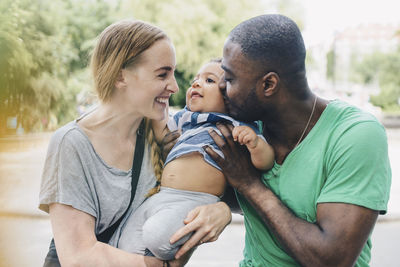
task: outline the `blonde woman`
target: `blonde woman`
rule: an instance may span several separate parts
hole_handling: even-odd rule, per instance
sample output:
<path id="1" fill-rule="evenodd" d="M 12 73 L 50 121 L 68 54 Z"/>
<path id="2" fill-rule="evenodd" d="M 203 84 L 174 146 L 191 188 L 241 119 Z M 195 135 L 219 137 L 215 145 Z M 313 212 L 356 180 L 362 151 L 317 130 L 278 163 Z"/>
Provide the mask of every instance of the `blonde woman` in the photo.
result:
<path id="1" fill-rule="evenodd" d="M 155 258 L 125 252 L 98 240 L 101 234 L 108 231 L 124 215 L 128 208 L 135 211 L 144 200 L 147 193 L 156 184 L 156 175 L 160 175 L 160 154 L 148 119 L 163 120 L 169 97 L 178 90 L 174 74 L 176 64 L 174 47 L 168 37 L 158 28 L 140 21 L 122 21 L 109 26 L 101 34 L 92 56 L 91 65 L 94 82 L 100 101 L 97 108 L 64 126 L 55 132 L 50 142 L 43 174 L 40 196 L 40 209 L 49 212 L 55 241 L 51 247 L 44 266 L 59 266 L 57 255 L 62 266 L 182 266 L 188 260 L 188 256 L 169 262 L 161 261 Z M 189 223 L 177 234 L 195 230 L 198 234 L 193 236 L 181 249 L 181 253 L 189 250 L 211 231 L 217 236 L 230 221 L 231 217 L 229 206 L 222 202 L 201 207 L 191 213 Z M 140 126 L 143 119 L 146 121 L 144 149 L 140 157 L 141 162 L 138 169 L 131 170 L 137 161 L 135 150 L 140 141 Z M 131 190 L 131 181 L 136 173 L 140 173 L 135 190 Z M 131 191 L 136 194 L 130 204 Z"/>

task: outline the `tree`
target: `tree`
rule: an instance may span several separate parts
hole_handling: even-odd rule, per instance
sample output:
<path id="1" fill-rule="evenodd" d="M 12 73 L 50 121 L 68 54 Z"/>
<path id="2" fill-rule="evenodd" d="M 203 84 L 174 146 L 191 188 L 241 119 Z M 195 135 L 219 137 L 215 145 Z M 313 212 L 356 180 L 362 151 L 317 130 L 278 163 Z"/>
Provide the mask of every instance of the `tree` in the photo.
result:
<path id="1" fill-rule="evenodd" d="M 371 97 L 372 104 L 380 107 L 385 111 L 400 111 L 400 105 L 399 101 L 400 97 L 400 77 L 397 72 L 400 68 L 400 46 L 398 50 L 391 53 L 383 53 L 377 52 L 367 56 L 362 61 L 354 63 L 353 80 L 365 84 L 377 83 L 381 89 L 380 94 Z"/>
<path id="2" fill-rule="evenodd" d="M 185 93 L 190 84 L 189 82 L 194 76 L 201 65 L 213 58 L 222 57 L 222 48 L 228 34 L 232 28 L 242 21 L 251 17 L 262 14 L 263 10 L 261 1 L 250 1 L 240 0 L 236 1 L 222 0 L 218 1 L 208 0 L 201 1 L 195 0 L 182 1 L 178 0 L 161 1 L 155 0 L 130 0 L 121 2 L 120 17 L 132 17 L 152 23 L 165 30 L 168 35 L 172 40 L 176 48 L 177 60 L 176 78 L 180 89 L 179 93 L 173 95 L 171 105 L 176 105 L 183 106 L 185 103 Z"/>
<path id="3" fill-rule="evenodd" d="M 56 127 L 58 123 L 64 123 L 76 116 L 76 96 L 79 91 L 76 81 L 75 75 L 81 76 L 82 70 L 87 68 L 89 52 L 92 48 L 95 37 L 108 25 L 114 20 L 111 16 L 113 12 L 107 1 L 97 0 L 80 1 L 76 0 L 38 0 L 34 1 L 24 0 L 3 0 L 0 4 L 0 126 L 0 134 L 6 130 L 6 121 L 8 117 L 16 117 L 18 121 L 27 131 L 44 129 Z M 90 81 L 80 79 L 83 88 Z M 55 121 L 54 125 L 48 125 L 50 120 Z"/>

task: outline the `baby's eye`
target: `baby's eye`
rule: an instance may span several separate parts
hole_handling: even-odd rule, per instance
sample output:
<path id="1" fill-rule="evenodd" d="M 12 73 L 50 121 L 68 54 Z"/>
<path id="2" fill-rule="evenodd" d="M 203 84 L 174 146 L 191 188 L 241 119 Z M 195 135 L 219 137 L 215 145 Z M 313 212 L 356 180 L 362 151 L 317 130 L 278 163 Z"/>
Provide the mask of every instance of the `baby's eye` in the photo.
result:
<path id="1" fill-rule="evenodd" d="M 213 83 L 216 81 L 212 80 L 214 79 L 208 78 L 206 80 L 207 83 Z"/>

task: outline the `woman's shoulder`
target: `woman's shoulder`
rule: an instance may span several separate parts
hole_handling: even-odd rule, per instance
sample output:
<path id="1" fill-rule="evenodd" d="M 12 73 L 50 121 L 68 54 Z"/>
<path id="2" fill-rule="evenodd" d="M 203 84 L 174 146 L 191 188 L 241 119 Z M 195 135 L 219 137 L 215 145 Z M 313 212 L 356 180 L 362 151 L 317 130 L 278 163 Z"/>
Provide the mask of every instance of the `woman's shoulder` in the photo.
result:
<path id="1" fill-rule="evenodd" d="M 63 144 L 66 144 L 70 146 L 76 146 L 78 147 L 86 143 L 88 143 L 87 137 L 85 135 L 79 127 L 76 121 L 74 120 L 61 127 L 54 132 L 51 138 L 50 142 L 49 147 L 59 147 Z"/>

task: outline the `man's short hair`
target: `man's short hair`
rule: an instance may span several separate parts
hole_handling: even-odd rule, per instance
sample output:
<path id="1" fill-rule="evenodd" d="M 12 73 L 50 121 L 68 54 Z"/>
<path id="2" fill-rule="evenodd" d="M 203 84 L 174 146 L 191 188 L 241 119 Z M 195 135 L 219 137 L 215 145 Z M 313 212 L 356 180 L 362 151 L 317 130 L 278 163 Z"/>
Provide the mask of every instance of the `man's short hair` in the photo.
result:
<path id="1" fill-rule="evenodd" d="M 272 71 L 277 72 L 280 76 L 284 76 L 305 71 L 305 60 L 306 52 L 303 39 L 300 31 L 295 22 L 286 16 L 275 14 L 268 14 L 255 17 L 245 21 L 236 26 L 231 32 L 228 38 L 231 42 L 239 44 L 245 57 L 260 63 L 260 65 L 264 67 L 263 71 Z"/>

